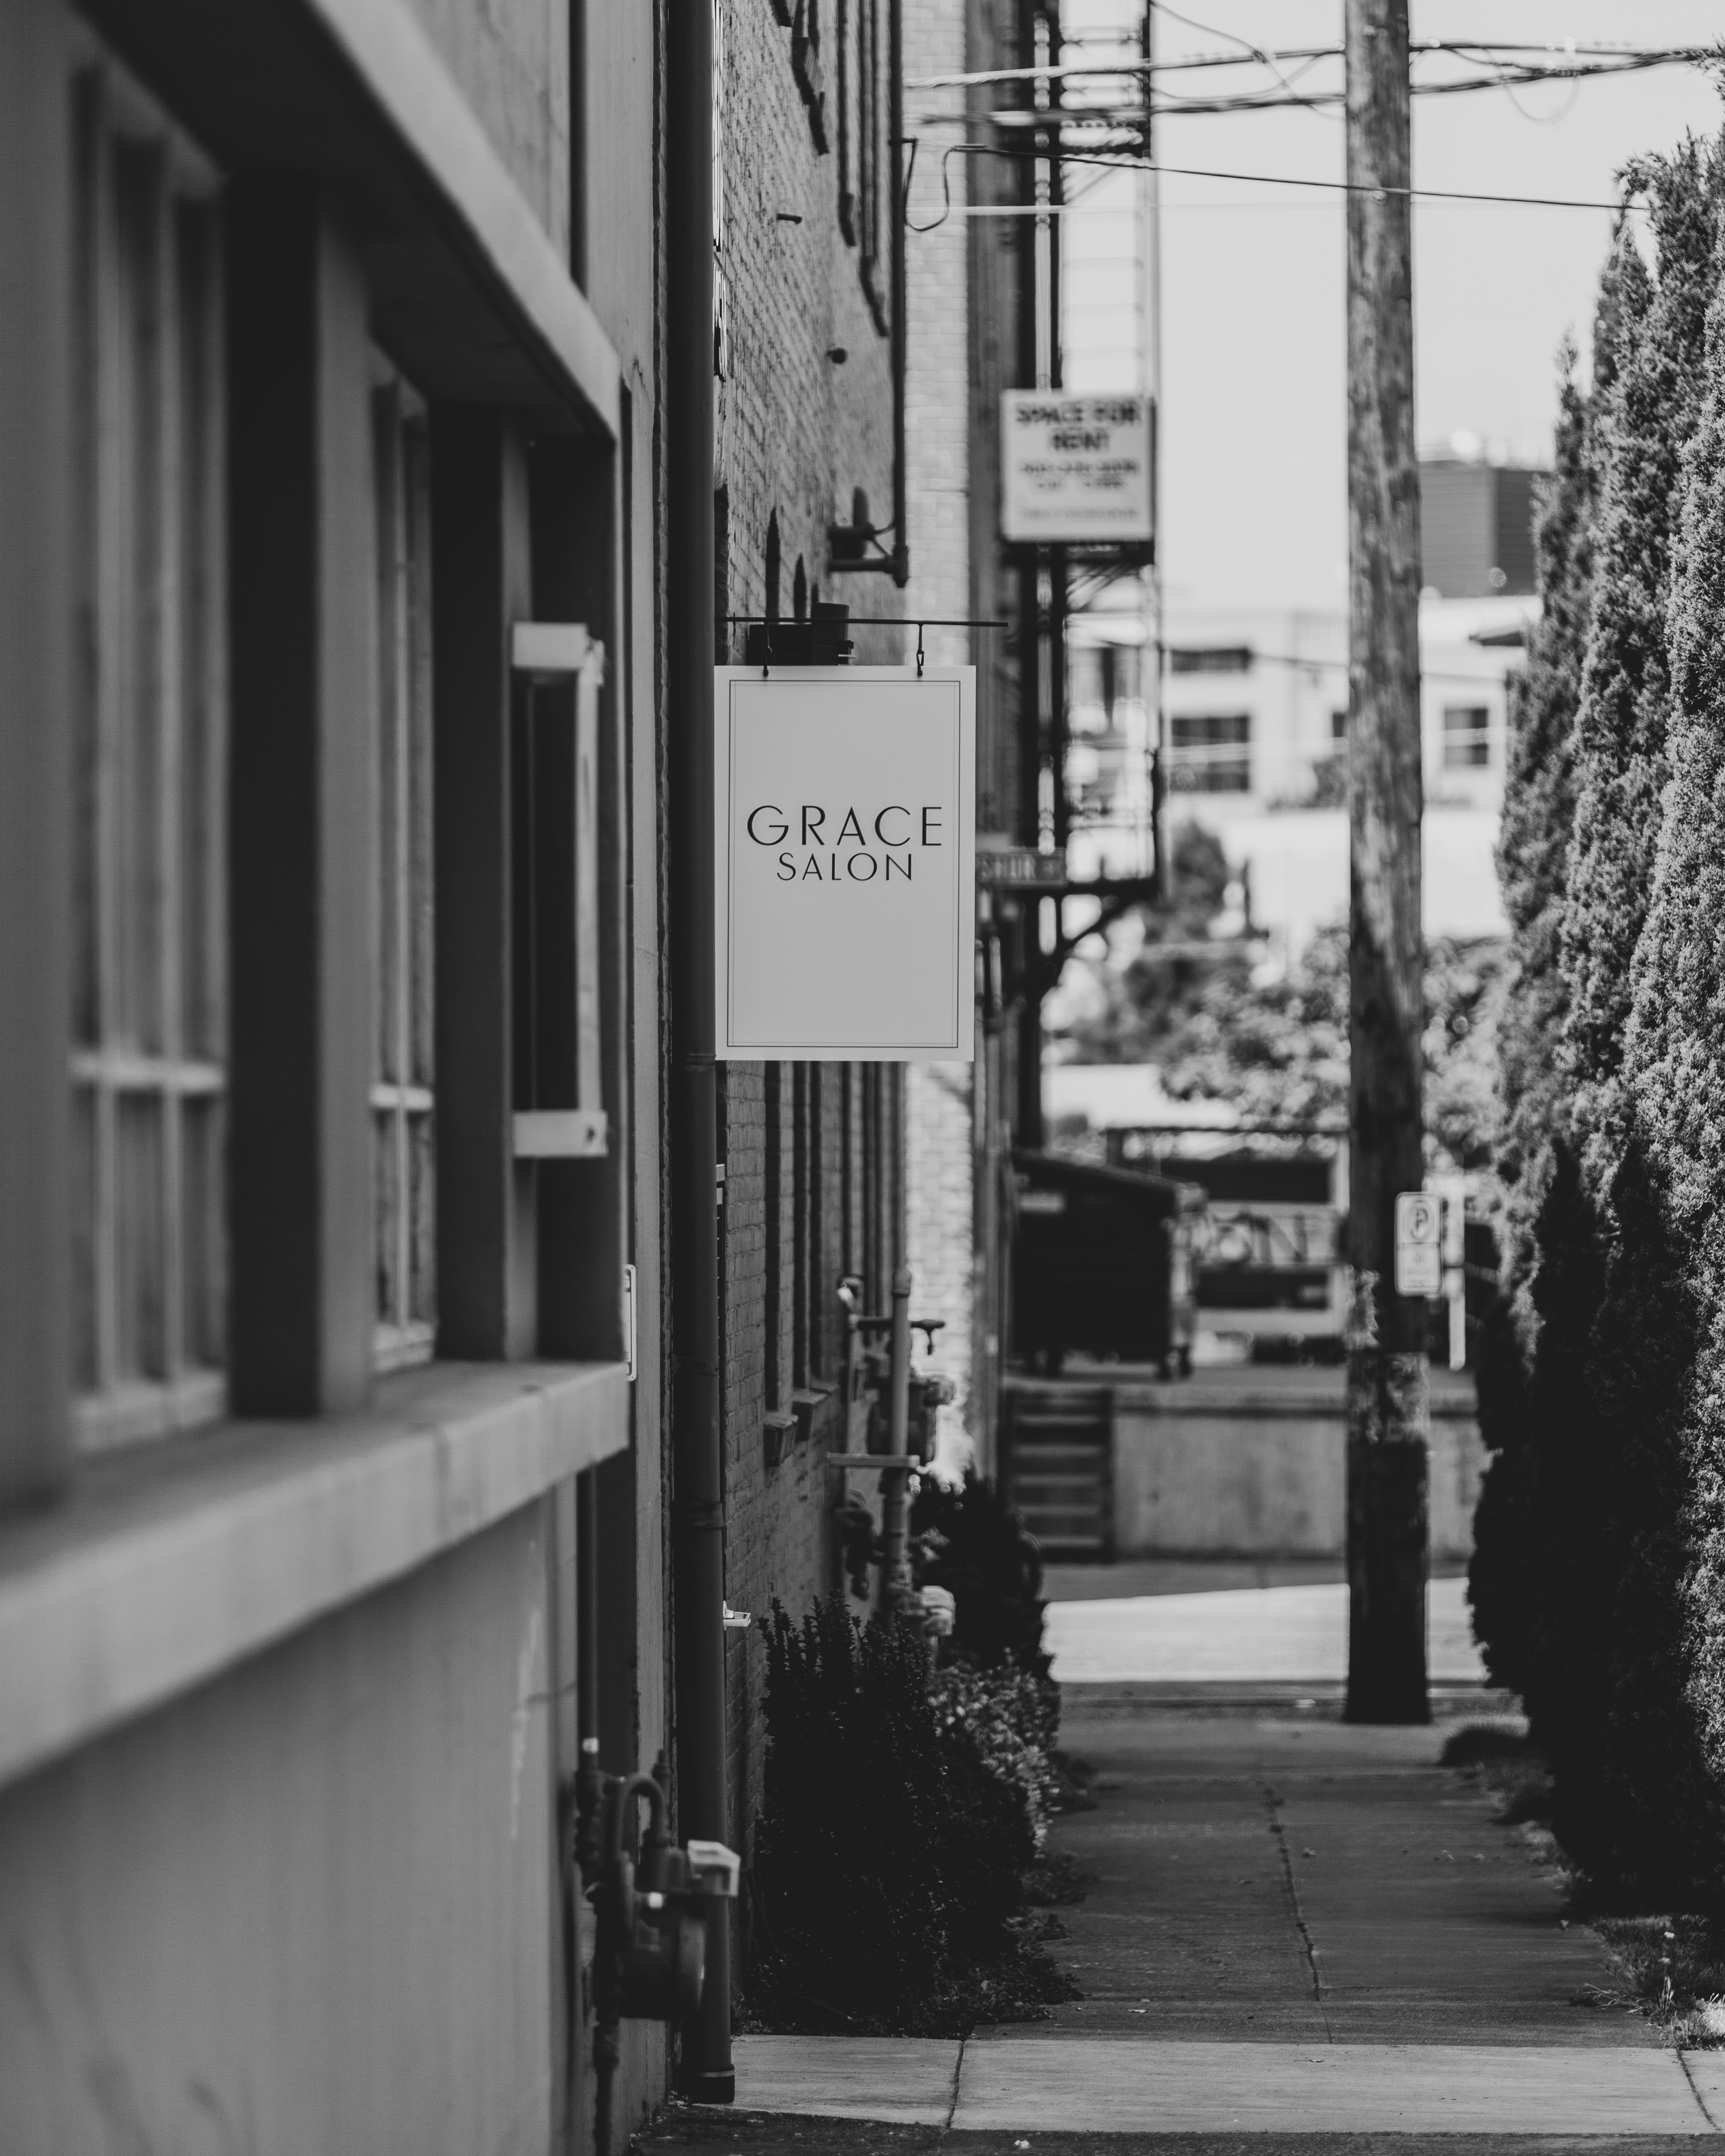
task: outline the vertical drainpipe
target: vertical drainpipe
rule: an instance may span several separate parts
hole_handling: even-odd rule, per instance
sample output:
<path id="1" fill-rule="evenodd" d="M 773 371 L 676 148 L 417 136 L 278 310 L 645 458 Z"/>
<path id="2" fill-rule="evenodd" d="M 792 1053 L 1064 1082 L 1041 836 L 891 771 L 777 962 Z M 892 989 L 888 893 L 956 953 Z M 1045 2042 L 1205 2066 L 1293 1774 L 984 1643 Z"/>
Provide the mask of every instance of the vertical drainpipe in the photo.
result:
<path id="1" fill-rule="evenodd" d="M 669 819 L 671 1065 L 670 1077 L 674 1620 L 677 1804 L 681 1835 L 728 1842 L 724 1610 L 724 1509 L 719 1386 L 717 1146 L 713 922 L 713 741 L 711 720 L 714 578 L 712 130 L 713 0 L 669 0 L 666 15 L 665 165 L 666 665 Z M 692 2101 L 732 2102 L 729 1903 L 709 1904 L 706 1981 L 698 2015 L 683 2029 L 679 2087 Z"/>
<path id="2" fill-rule="evenodd" d="M 903 99 L 903 0 L 889 0 L 889 132 L 892 146 L 893 203 L 891 271 L 892 290 L 890 352 L 893 401 L 893 548 L 891 573 L 894 584 L 901 590 L 910 581 L 907 521 L 906 418 L 907 380 L 907 266 L 906 157 Z"/>

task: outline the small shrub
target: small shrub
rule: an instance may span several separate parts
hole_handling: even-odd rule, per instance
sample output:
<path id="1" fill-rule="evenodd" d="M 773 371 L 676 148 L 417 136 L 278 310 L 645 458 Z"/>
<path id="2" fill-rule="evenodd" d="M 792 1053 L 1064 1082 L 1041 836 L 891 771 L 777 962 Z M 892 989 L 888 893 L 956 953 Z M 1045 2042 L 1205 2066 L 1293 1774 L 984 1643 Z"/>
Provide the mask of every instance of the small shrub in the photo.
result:
<path id="1" fill-rule="evenodd" d="M 1646 2009 L 1671 2038 L 1686 2048 L 1715 2048 L 1725 2041 L 1725 2015 L 1720 1994 L 1725 1992 L 1725 1930 L 1717 1920 L 1695 1916 L 1656 1914 L 1630 1917 L 1596 1916 L 1590 1919 L 1625 1971 L 1630 1997 Z"/>
<path id="2" fill-rule="evenodd" d="M 1042 1851 L 1049 1819 L 1061 1808 L 1061 1784 L 1051 1757 L 1060 1716 L 1057 1686 L 1009 1663 L 993 1670 L 979 1670 L 956 1661 L 934 1671 L 932 1691 L 937 1717 L 943 1727 L 963 1732 L 993 1778 L 1021 1794 L 1037 1852 Z"/>
<path id="3" fill-rule="evenodd" d="M 757 2025 L 783 2031 L 958 2034 L 980 2021 L 1032 2017 L 1071 1989 L 1037 1941 L 1024 1881 L 1038 1851 L 1035 1825 L 1016 1751 L 1025 1705 L 1002 1685 L 986 1695 L 971 1673 L 944 1676 L 937 1697 L 927 1640 L 911 1622 L 857 1625 L 837 1597 L 794 1624 L 779 1604 L 764 1628 L 768 1651 L 766 1789 L 752 1872 L 754 1934 L 747 2009 Z"/>
<path id="4" fill-rule="evenodd" d="M 1042 1559 L 1040 1547 L 994 1484 L 968 1473 L 963 1485 L 951 1488 L 927 1477 L 913 1503 L 910 1527 L 920 1546 L 919 1583 L 943 1586 L 953 1594 L 957 1607 L 952 1651 L 980 1669 L 993 1669 L 1009 1662 L 1045 1679 L 1051 1662 L 1043 1648 Z"/>

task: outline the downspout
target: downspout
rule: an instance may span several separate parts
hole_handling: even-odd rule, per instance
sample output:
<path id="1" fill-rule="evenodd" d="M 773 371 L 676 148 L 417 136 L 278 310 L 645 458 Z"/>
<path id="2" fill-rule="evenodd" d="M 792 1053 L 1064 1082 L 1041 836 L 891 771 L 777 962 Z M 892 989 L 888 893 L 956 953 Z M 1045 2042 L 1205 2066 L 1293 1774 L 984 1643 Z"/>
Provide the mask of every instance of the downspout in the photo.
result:
<path id="1" fill-rule="evenodd" d="M 910 579 L 907 520 L 906 420 L 907 385 L 907 190 L 905 162 L 903 79 L 903 0 L 889 0 L 889 132 L 892 146 L 894 213 L 892 218 L 891 360 L 893 403 L 893 550 L 891 571 L 894 585 L 902 590 Z"/>
<path id="2" fill-rule="evenodd" d="M 666 13 L 665 175 L 666 660 L 671 1058 L 669 1086 L 675 1783 L 680 1836 L 728 1842 L 724 1609 L 724 1515 L 718 1360 L 720 1335 L 713 927 L 713 740 L 711 719 L 714 583 L 714 275 L 712 219 L 713 0 L 669 0 Z M 713 1902 L 708 1915 L 705 1984 L 698 2015 L 683 2028 L 679 2087 L 691 2101 L 732 2102 L 729 1903 Z"/>

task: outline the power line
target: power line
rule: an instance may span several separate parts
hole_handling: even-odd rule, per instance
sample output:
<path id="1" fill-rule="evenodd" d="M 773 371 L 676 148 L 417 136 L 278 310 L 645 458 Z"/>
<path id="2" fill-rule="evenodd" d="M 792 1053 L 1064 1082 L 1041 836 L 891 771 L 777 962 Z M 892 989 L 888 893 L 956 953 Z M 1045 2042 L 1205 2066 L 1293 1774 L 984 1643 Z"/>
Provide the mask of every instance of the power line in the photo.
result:
<path id="1" fill-rule="evenodd" d="M 1044 81 L 1085 77 L 1152 79 L 1161 74 L 1203 69 L 1314 61 L 1340 56 L 1342 48 L 1329 46 L 1250 53 L 1193 55 L 1150 63 L 1137 59 L 1111 64 L 1090 63 L 1020 67 L 912 79 L 905 86 L 912 89 L 965 88 L 1026 80 Z M 1527 80 L 1568 79 L 1591 72 L 1635 72 L 1653 66 L 1703 64 L 1722 57 L 1719 46 L 1672 48 L 1631 47 L 1609 44 L 1566 44 L 1563 59 L 1541 63 Z M 1413 56 L 1439 53 L 1468 60 L 1489 53 L 1554 53 L 1553 46 L 1494 40 L 1423 40 L 1409 48 Z M 1431 94 L 1445 87 L 1497 87 L 1502 78 L 1460 85 L 1413 85 L 1414 94 Z M 1601 68 L 1577 68 L 1574 59 L 1611 63 Z M 1533 64 L 1515 63 L 1519 69 Z"/>
<path id="2" fill-rule="evenodd" d="M 1404 196 L 1412 199 L 1432 199 L 1537 207 L 1575 208 L 1620 213 L 1644 207 L 1627 200 L 1613 202 L 1420 187 L 1378 187 L 1371 183 L 1172 166 L 1153 159 L 1116 153 L 1106 157 L 1083 152 L 1022 151 L 991 144 L 966 143 L 949 146 L 947 156 L 961 151 L 1017 160 L 1058 155 L 1060 162 L 1122 172 L 1152 171 L 1163 174 L 1219 179 L 1250 183 L 1362 192 L 1376 197 Z"/>

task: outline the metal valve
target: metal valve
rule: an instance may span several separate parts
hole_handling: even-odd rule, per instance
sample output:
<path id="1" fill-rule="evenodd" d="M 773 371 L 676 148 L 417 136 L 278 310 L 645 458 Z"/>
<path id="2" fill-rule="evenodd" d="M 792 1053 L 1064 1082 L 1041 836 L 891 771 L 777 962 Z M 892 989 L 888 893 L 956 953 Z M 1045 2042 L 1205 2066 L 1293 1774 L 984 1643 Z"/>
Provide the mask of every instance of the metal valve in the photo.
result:
<path id="1" fill-rule="evenodd" d="M 717 1842 L 691 1840 L 685 1847 L 673 1845 L 667 1830 L 665 1792 L 654 1775 L 639 1773 L 611 1781 L 606 1793 L 603 1861 L 595 1899 L 598 1918 L 595 1962 L 596 2004 L 601 2024 L 624 2018 L 680 2021 L 694 2014 L 703 1987 L 708 1905 L 714 1900 L 736 1898 L 741 1862 L 736 1854 Z M 629 1855 L 624 1841 L 630 1806 L 644 1796 L 649 1807 L 638 1864 Z"/>

